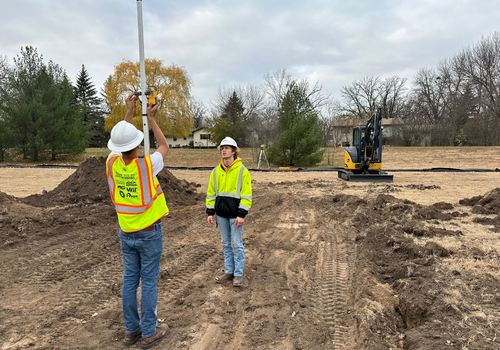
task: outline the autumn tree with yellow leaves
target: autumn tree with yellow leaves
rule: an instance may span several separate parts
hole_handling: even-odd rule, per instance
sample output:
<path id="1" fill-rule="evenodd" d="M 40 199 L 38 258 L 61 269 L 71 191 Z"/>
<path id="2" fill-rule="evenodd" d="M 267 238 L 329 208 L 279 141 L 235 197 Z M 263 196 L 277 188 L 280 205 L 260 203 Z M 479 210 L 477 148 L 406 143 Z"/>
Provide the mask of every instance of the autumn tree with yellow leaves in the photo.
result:
<path id="1" fill-rule="evenodd" d="M 180 67 L 173 64 L 167 67 L 163 65 L 162 60 L 152 59 L 145 59 L 146 86 L 155 86 L 158 92 L 158 97 L 161 102 L 160 108 L 155 118 L 158 125 L 165 135 L 171 137 L 186 137 L 193 129 L 194 119 L 191 112 L 190 105 L 192 98 L 191 93 L 192 81 L 184 67 Z M 110 132 L 114 125 L 123 119 L 126 113 L 125 98 L 133 91 L 140 91 L 140 67 L 139 62 L 133 62 L 126 60 L 115 66 L 115 71 L 105 82 L 103 91 L 106 102 L 111 111 L 105 122 L 105 130 Z M 138 129 L 142 130 L 142 108 L 138 102 L 132 122 Z"/>

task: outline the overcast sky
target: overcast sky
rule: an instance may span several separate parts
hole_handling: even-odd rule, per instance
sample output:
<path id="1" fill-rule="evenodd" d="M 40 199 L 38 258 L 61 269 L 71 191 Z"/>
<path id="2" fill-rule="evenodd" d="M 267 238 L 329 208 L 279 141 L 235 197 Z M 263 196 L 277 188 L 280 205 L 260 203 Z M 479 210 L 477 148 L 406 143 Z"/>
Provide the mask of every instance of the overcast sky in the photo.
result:
<path id="1" fill-rule="evenodd" d="M 285 69 L 295 78 L 305 78 L 323 85 L 323 91 L 339 99 L 341 87 L 366 77 L 377 76 L 384 78 L 396 75 L 411 81 L 417 71 L 424 67 L 435 67 L 438 62 L 457 53 L 463 48 L 500 29 L 500 0 L 305 0 L 301 1 L 291 0 L 222 0 L 218 1 L 186 0 L 143 0 L 142 5 L 144 19 L 145 57 L 160 59 L 167 65 L 173 63 L 185 67 L 193 82 L 193 96 L 207 105 L 214 98 L 218 88 L 262 84 L 265 73 Z M 2 0 L 0 15 L 0 55 L 7 56 L 10 65 L 22 46 L 30 45 L 36 48 L 46 61 L 52 60 L 64 69 L 73 83 L 83 63 L 96 86 L 100 90 L 106 78 L 113 73 L 114 66 L 124 59 L 139 61 L 137 14 L 137 0 L 64 0 Z"/>

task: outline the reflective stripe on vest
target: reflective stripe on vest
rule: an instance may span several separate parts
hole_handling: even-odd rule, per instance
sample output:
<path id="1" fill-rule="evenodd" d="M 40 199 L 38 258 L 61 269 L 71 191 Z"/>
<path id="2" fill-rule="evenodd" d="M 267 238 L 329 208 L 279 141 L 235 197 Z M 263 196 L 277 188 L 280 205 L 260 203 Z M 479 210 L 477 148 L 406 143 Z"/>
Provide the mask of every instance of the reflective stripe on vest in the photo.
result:
<path id="1" fill-rule="evenodd" d="M 217 178 L 216 173 L 218 169 L 221 166 L 217 166 L 213 171 L 213 176 L 215 192 L 215 196 L 211 196 L 207 195 L 208 200 L 209 199 L 215 199 L 215 197 L 220 196 L 234 198 L 239 199 L 243 198 L 247 199 L 252 200 L 252 196 L 241 196 L 241 191 L 242 181 L 243 171 L 246 169 L 245 166 L 241 166 L 240 171 L 238 176 L 238 180 L 236 193 L 222 192 L 218 193 L 217 182 Z"/>
<path id="2" fill-rule="evenodd" d="M 111 197 L 112 200 L 118 213 L 135 214 L 139 214 L 143 213 L 153 205 L 155 199 L 163 192 L 159 182 L 156 188 L 156 193 L 153 197 L 149 179 L 152 175 L 150 176 L 147 164 L 143 158 L 137 159 L 135 160 L 139 170 L 139 177 L 141 185 L 142 204 L 141 206 L 127 205 L 123 205 L 115 203 L 115 184 L 112 171 L 114 163 L 120 158 L 117 156 L 108 161 L 108 181 Z"/>

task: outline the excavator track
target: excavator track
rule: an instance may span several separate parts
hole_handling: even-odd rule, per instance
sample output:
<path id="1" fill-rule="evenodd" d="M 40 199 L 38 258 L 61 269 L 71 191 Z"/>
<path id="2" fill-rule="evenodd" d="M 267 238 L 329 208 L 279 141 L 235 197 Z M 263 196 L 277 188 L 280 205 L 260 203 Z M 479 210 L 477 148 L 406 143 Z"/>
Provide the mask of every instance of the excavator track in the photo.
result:
<path id="1" fill-rule="evenodd" d="M 357 174 L 351 171 L 347 170 L 338 170 L 338 177 L 346 181 L 355 182 L 363 182 L 386 183 L 393 183 L 393 175 L 387 173 L 383 171 L 378 172 L 364 173 Z"/>

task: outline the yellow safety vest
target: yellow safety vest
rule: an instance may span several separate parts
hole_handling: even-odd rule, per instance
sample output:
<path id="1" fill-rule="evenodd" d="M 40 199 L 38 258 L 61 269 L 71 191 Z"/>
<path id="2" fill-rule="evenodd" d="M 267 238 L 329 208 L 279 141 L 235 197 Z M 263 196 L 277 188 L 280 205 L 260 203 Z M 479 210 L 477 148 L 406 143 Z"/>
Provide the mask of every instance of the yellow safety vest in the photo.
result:
<path id="1" fill-rule="evenodd" d="M 126 166 L 120 156 L 116 155 L 108 158 L 106 171 L 111 198 L 116 210 L 120 227 L 125 232 L 132 232 L 141 230 L 149 226 L 165 215 L 169 212 L 163 192 L 156 176 L 153 176 L 153 171 L 150 156 L 135 159 Z"/>

